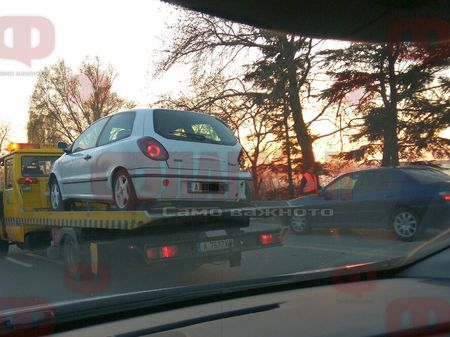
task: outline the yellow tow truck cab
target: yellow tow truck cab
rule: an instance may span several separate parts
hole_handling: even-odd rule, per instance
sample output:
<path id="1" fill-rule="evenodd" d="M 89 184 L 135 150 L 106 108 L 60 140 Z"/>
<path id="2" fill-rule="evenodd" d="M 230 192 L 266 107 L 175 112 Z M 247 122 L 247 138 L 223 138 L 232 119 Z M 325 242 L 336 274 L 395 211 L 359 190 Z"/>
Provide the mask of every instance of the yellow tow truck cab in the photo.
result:
<path id="1" fill-rule="evenodd" d="M 45 247 L 50 245 L 55 229 L 66 227 L 77 228 L 84 228 L 119 229 L 131 230 L 149 223 L 152 219 L 146 211 L 114 212 L 107 211 L 105 205 L 93 203 L 89 207 L 90 211 L 77 211 L 55 212 L 51 210 L 48 188 L 48 182 L 53 163 L 63 154 L 63 150 L 53 146 L 44 144 L 12 143 L 6 148 L 7 154 L 0 158 L 0 179 L 1 183 L 0 194 L 0 255 L 6 254 L 10 243 L 16 244 L 20 247 L 34 249 Z"/>
<path id="2" fill-rule="evenodd" d="M 48 145 L 24 143 L 12 143 L 6 148 L 7 154 L 0 158 L 0 171 L 1 183 L 0 194 L 1 198 L 0 213 L 1 225 L 0 238 L 20 244 L 25 242 L 26 233 L 31 232 L 38 232 L 44 229 L 48 234 L 48 229 L 43 226 L 38 226 L 35 224 L 18 223 L 18 219 L 22 213 L 40 210 L 48 210 L 50 207 L 48 193 L 48 178 L 54 161 L 62 155 L 62 150 Z"/>

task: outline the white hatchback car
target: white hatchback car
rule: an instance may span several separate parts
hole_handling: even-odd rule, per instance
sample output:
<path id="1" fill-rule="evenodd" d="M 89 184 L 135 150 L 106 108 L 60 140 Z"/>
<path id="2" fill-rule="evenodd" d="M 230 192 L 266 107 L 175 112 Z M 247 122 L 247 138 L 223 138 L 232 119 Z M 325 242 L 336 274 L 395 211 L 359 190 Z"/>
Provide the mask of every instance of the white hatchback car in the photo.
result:
<path id="1" fill-rule="evenodd" d="M 240 171 L 241 146 L 232 132 L 222 121 L 212 116 L 196 112 L 160 109 L 136 109 L 110 115 L 95 122 L 80 135 L 69 148 L 63 143 L 58 144 L 66 153 L 55 162 L 49 181 L 51 205 L 54 210 L 65 210 L 68 202 L 77 200 L 103 202 L 114 204 L 118 209 L 131 210 L 141 203 L 158 205 L 162 201 L 193 202 L 197 206 L 221 203 L 233 204 L 247 201 L 246 182 L 251 179 L 250 173 Z"/>

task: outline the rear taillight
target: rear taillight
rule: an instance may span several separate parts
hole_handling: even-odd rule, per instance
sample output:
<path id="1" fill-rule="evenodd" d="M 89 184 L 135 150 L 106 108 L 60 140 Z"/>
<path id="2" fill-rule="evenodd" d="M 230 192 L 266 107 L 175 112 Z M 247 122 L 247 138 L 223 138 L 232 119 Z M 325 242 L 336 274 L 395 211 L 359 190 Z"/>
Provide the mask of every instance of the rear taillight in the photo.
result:
<path id="1" fill-rule="evenodd" d="M 23 178 L 19 178 L 18 181 L 19 184 L 23 184 L 27 185 L 40 183 L 39 182 L 39 180 L 35 178 L 29 177 L 21 177 Z"/>
<path id="2" fill-rule="evenodd" d="M 270 234 L 266 233 L 268 234 L 260 234 L 259 237 L 259 243 L 264 246 L 274 244 L 280 243 L 282 240 L 282 236 L 278 234 Z"/>
<path id="3" fill-rule="evenodd" d="M 161 254 L 163 258 L 172 258 L 177 256 L 178 254 L 178 250 L 177 246 L 173 245 L 174 246 L 165 246 L 161 247 Z"/>
<path id="4" fill-rule="evenodd" d="M 168 246 L 156 247 L 151 247 L 147 248 L 146 253 L 147 258 L 150 260 L 163 259 L 174 258 L 178 256 L 178 247 L 175 245 L 166 245 Z"/>
<path id="5" fill-rule="evenodd" d="M 259 240 L 262 245 L 268 245 L 272 243 L 273 241 L 273 235 L 271 234 L 262 234 L 259 236 Z"/>
<path id="6" fill-rule="evenodd" d="M 443 200 L 446 201 L 450 202 L 450 192 L 441 192 L 440 195 Z"/>
<path id="7" fill-rule="evenodd" d="M 168 153 L 162 144 L 155 139 L 150 137 L 143 137 L 145 138 L 140 138 L 137 142 L 138 145 L 140 149 L 143 153 L 145 155 L 149 158 L 153 160 L 166 161 L 169 157 Z"/>

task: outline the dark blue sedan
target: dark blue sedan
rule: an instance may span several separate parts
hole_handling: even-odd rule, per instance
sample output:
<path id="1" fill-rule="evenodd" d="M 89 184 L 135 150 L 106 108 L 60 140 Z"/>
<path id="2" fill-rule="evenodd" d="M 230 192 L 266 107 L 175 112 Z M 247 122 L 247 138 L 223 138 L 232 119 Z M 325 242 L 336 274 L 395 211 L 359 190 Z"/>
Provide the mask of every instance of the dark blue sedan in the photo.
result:
<path id="1" fill-rule="evenodd" d="M 299 198 L 289 201 L 289 205 L 303 208 L 308 211 L 299 215 L 295 215 L 290 218 L 289 225 L 294 234 L 302 234 L 307 232 L 312 228 L 329 227 L 352 228 L 391 228 L 399 240 L 411 241 L 420 237 L 427 227 L 449 227 L 450 221 L 450 176 L 437 169 L 417 166 L 380 168 L 357 171 L 345 174 L 337 178 L 321 190 L 319 194 Z"/>

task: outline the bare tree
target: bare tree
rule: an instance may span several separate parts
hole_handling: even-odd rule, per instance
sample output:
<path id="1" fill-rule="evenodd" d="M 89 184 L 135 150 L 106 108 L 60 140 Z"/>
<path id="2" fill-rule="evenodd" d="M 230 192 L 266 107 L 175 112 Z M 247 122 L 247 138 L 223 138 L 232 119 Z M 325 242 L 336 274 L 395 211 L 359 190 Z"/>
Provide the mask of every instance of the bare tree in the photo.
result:
<path id="1" fill-rule="evenodd" d="M 3 148 L 8 141 L 11 133 L 11 127 L 9 123 L 2 121 L 0 121 L 0 155 L 4 149 Z"/>
<path id="2" fill-rule="evenodd" d="M 100 118 L 124 108 L 132 108 L 135 103 L 119 96 L 112 88 L 117 75 L 112 66 L 103 67 L 99 58 L 83 62 L 76 73 L 62 60 L 40 72 L 30 101 L 28 126 L 28 141 L 33 141 L 53 143 L 59 140 L 64 140 L 71 142 L 89 125 Z"/>
<path id="3" fill-rule="evenodd" d="M 174 42 L 165 50 L 164 57 L 159 64 L 157 74 L 161 74 L 177 63 L 190 63 L 194 74 L 207 72 L 208 67 L 211 72 L 218 73 L 244 71 L 241 77 L 244 81 L 252 83 L 256 92 L 241 92 L 237 90 L 229 95 L 242 95 L 247 97 L 252 96 L 259 105 L 262 97 L 267 100 L 274 96 L 274 91 L 282 89 L 289 105 L 289 114 L 293 121 L 293 129 L 302 152 L 303 161 L 311 165 L 315 162 L 314 154 L 312 150 L 312 139 L 303 116 L 302 98 L 308 94 L 310 85 L 308 79 L 311 69 L 314 65 L 313 43 L 311 39 L 304 38 L 283 34 L 277 34 L 207 16 L 203 14 L 191 14 L 181 18 L 177 27 Z M 276 83 L 264 82 L 267 70 L 276 76 Z M 236 64 L 240 65 L 240 69 L 236 70 Z M 275 108 L 283 109 L 283 104 Z"/>
<path id="4" fill-rule="evenodd" d="M 162 97 L 163 102 L 177 101 L 178 107 L 215 113 L 220 110 L 220 116 L 236 114 L 237 118 L 229 117 L 227 121 L 252 119 L 249 114 L 242 115 L 242 111 L 259 112 L 258 121 L 264 121 L 265 129 L 261 136 L 266 140 L 268 133 L 277 136 L 270 148 L 276 147 L 286 158 L 283 163 L 289 187 L 289 195 L 293 195 L 294 163 L 300 163 L 293 156 L 301 155 L 301 161 L 307 165 L 314 165 L 316 161 L 313 150 L 313 142 L 317 139 L 330 136 L 341 131 L 346 127 L 342 125 L 326 135 L 314 135 L 311 131 L 312 124 L 322 120 L 329 112 L 337 110 L 329 103 L 321 107 L 314 118 L 308 121 L 304 118 L 305 105 L 312 96 L 312 71 L 321 61 L 316 58 L 316 50 L 321 42 L 302 37 L 265 31 L 196 13 L 192 13 L 182 17 L 173 29 L 175 38 L 162 53 L 162 58 L 158 64 L 156 75 L 160 75 L 176 64 L 190 64 L 192 75 L 191 89 L 189 94 L 183 94 L 179 97 Z M 258 128 L 249 128 L 257 145 L 259 137 Z M 253 163 L 251 168 L 257 171 L 253 155 L 260 157 L 257 150 L 252 156 L 246 156 Z M 239 127 L 235 127 L 236 131 L 247 125 L 240 123 Z M 211 81 L 202 81 L 206 77 Z"/>

